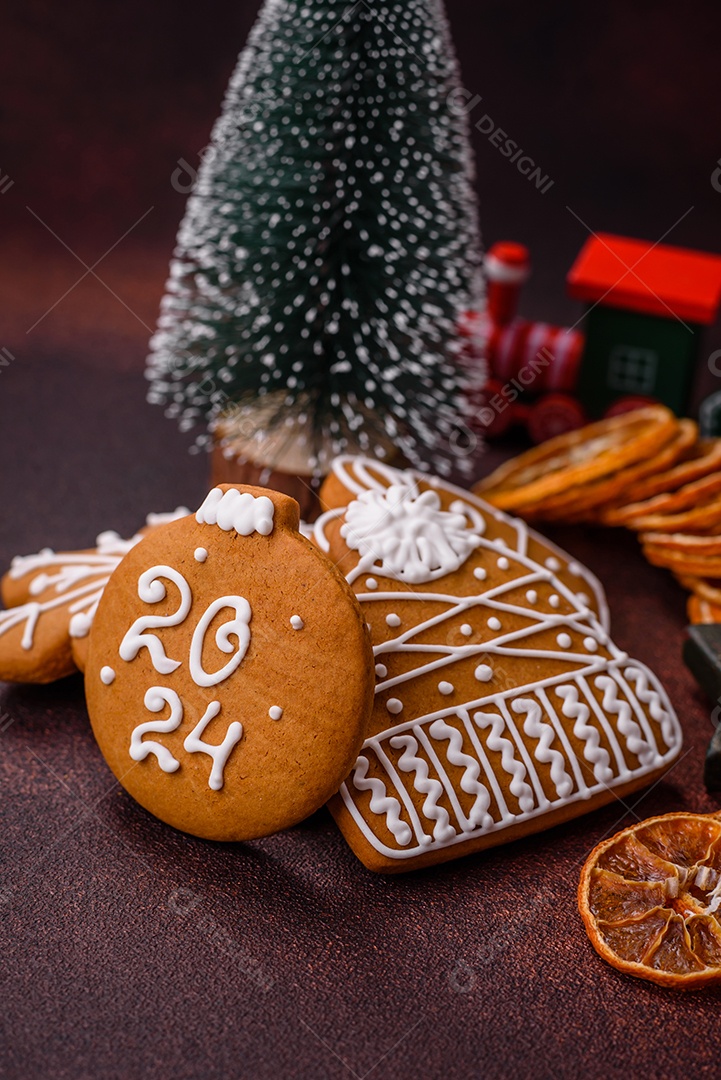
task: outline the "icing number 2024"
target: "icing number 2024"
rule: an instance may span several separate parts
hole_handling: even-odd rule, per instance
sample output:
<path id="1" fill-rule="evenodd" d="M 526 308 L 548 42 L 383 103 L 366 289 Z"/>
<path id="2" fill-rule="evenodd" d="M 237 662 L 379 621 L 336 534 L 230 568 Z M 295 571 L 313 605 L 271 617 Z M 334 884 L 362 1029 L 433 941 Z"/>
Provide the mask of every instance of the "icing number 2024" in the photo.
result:
<path id="1" fill-rule="evenodd" d="M 191 641 L 188 660 L 191 678 L 201 688 L 216 686 L 231 676 L 243 660 L 250 642 L 251 609 L 247 599 L 237 595 L 226 595 L 211 602 L 195 627 Z M 169 657 L 162 642 L 154 631 L 183 623 L 191 608 L 192 596 L 187 580 L 177 571 L 166 564 L 147 569 L 138 579 L 138 595 L 145 603 L 156 604 L 167 596 L 166 580 L 172 582 L 179 591 L 180 603 L 176 611 L 165 616 L 145 615 L 138 618 L 126 633 L 119 647 L 120 657 L 127 662 L 133 660 L 142 648 L 147 648 L 153 666 L 159 674 L 166 675 L 178 669 L 183 661 Z M 144 703 L 147 710 L 156 713 L 170 707 L 170 716 L 163 720 L 154 719 L 140 724 L 132 731 L 129 753 L 132 760 L 141 761 L 153 753 L 162 771 L 173 774 L 181 765 L 165 746 L 153 740 L 143 741 L 143 735 L 153 733 L 167 733 L 177 730 L 184 718 L 184 705 L 175 690 L 153 685 L 145 694 Z M 224 781 L 223 772 L 231 751 L 242 737 L 243 729 L 241 722 L 231 722 L 221 744 L 210 744 L 202 739 L 206 727 L 222 708 L 218 701 L 211 701 L 195 727 L 182 743 L 187 753 L 206 753 L 213 761 L 208 783 L 212 790 L 221 790 Z M 215 643 L 224 654 L 232 653 L 230 659 L 218 671 L 208 672 L 203 665 L 203 648 L 208 629 L 218 612 L 226 608 L 234 611 L 234 617 L 223 623 L 215 632 Z"/>

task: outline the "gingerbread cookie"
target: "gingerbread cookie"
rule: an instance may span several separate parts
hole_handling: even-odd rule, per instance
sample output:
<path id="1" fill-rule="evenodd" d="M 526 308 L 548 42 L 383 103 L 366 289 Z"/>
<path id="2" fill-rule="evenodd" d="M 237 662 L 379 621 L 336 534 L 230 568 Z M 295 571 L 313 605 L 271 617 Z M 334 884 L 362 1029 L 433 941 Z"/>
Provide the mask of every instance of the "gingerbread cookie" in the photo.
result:
<path id="1" fill-rule="evenodd" d="M 553 571 L 568 589 L 577 594 L 582 605 L 590 607 L 606 630 L 610 629 L 608 605 L 603 587 L 597 577 L 556 545 L 530 528 L 520 519 L 498 510 L 473 494 L 438 478 L 411 470 L 399 470 L 370 459 L 346 455 L 336 458 L 320 492 L 321 504 L 325 510 L 342 508 L 368 490 L 382 492 L 392 485 L 416 484 L 420 491 L 430 489 L 437 492 L 443 509 L 450 510 L 459 499 L 465 506 L 476 510 L 482 520 L 492 519 L 495 538 L 522 556 L 527 556 Z"/>
<path id="2" fill-rule="evenodd" d="M 399 484 L 365 489 L 347 507 L 329 511 L 316 522 L 315 541 L 342 568 L 359 599 L 374 642 L 377 685 L 369 735 L 352 771 L 329 806 L 352 849 L 371 870 L 397 872 L 447 860 L 519 837 L 588 811 L 658 778 L 680 751 L 681 731 L 671 705 L 651 671 L 616 648 L 594 613 L 548 562 L 534 559 L 522 539 L 525 527 L 466 495 L 444 507 L 445 486 L 424 488 L 403 473 Z"/>
<path id="3" fill-rule="evenodd" d="M 0 681 L 46 683 L 83 669 L 87 651 L 88 636 L 100 597 L 109 577 L 127 552 L 142 539 L 143 533 L 163 523 L 188 514 L 187 508 L 181 507 L 170 513 L 148 515 L 145 528 L 127 541 L 114 532 L 108 530 L 97 537 L 95 548 L 76 552 L 55 552 L 47 547 L 37 554 L 16 557 L 0 583 L 3 602 L 7 610 L 0 612 Z"/>
<path id="4" fill-rule="evenodd" d="M 106 762 L 129 793 L 150 812 L 178 829 L 213 840 L 244 840 L 266 835 L 298 822 L 320 807 L 338 787 L 354 762 L 364 738 L 373 698 L 373 661 L 370 637 L 358 602 L 342 575 L 317 548 L 299 533 L 298 504 L 288 496 L 258 488 L 223 485 L 212 490 L 196 514 L 153 531 L 129 552 L 107 585 L 96 614 L 86 672 L 86 695 L 93 729 Z"/>

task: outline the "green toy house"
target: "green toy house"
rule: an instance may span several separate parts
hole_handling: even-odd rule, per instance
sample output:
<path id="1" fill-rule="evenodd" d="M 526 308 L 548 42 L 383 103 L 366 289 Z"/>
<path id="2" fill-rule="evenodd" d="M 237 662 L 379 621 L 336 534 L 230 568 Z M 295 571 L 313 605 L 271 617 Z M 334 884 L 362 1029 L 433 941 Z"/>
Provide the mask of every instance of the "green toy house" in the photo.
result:
<path id="1" fill-rule="evenodd" d="M 568 295 L 589 304 L 586 315 L 586 341 L 576 393 L 590 417 L 599 417 L 620 398 L 639 397 L 660 401 L 679 415 L 686 415 L 702 326 L 714 322 L 721 300 L 721 257 L 674 247 L 605 234 L 590 236 L 567 276 Z"/>

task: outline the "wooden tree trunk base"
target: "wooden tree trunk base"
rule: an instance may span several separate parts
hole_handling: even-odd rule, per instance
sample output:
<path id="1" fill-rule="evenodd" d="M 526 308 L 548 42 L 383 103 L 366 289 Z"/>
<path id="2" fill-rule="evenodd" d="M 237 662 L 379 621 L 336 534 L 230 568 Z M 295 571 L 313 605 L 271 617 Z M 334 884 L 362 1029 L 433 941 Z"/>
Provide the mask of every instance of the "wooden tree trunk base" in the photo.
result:
<path id="1" fill-rule="evenodd" d="M 242 462 L 234 457 L 227 458 L 221 448 L 216 445 L 211 454 L 211 482 L 213 486 L 223 483 L 264 487 L 279 491 L 292 497 L 299 503 L 301 519 L 306 522 L 312 522 L 319 514 L 321 509 L 317 491 L 323 478 L 313 481 L 310 476 L 297 475 L 275 470 L 249 462 Z"/>

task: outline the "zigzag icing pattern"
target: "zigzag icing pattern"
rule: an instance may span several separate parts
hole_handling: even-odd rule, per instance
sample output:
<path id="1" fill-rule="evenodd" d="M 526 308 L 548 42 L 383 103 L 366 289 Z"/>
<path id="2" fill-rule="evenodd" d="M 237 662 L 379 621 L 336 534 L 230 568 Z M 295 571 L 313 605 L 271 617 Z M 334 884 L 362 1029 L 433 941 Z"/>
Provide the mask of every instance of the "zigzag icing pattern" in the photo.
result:
<path id="1" fill-rule="evenodd" d="M 675 732 L 674 718 L 663 706 L 659 693 L 650 687 L 647 673 L 637 666 L 629 666 L 624 671 L 624 677 L 634 683 L 637 696 L 643 703 L 648 705 L 650 714 L 661 726 L 661 734 L 666 746 L 672 746 Z"/>
<path id="2" fill-rule="evenodd" d="M 385 816 L 387 827 L 399 844 L 408 844 L 412 837 L 412 829 L 400 818 L 401 804 L 396 798 L 387 795 L 387 788 L 383 781 L 373 777 L 368 777 L 369 759 L 363 755 L 359 755 L 355 765 L 353 775 L 353 784 L 359 791 L 371 791 L 370 808 L 372 813 Z"/>
<path id="3" fill-rule="evenodd" d="M 478 727 L 483 729 L 489 726 L 491 730 L 487 738 L 488 747 L 493 751 L 501 754 L 501 768 L 511 777 L 510 786 L 510 791 L 517 799 L 522 812 L 529 813 L 533 810 L 535 803 L 533 790 L 526 782 L 527 771 L 523 763 L 516 759 L 514 743 L 503 736 L 505 721 L 501 715 L 476 712 L 473 718 Z"/>
<path id="4" fill-rule="evenodd" d="M 397 763 L 397 768 L 406 773 L 414 773 L 413 783 L 415 790 L 426 796 L 423 805 L 423 813 L 428 820 L 434 822 L 433 838 L 442 842 L 449 840 L 456 835 L 456 830 L 451 826 L 448 812 L 437 803 L 443 792 L 443 785 L 438 781 L 430 778 L 427 762 L 418 756 L 418 743 L 413 736 L 406 734 L 390 738 L 390 745 L 395 749 L 402 749 L 402 753 Z"/>
<path id="5" fill-rule="evenodd" d="M 538 742 L 533 754 L 539 762 L 550 765 L 550 775 L 559 797 L 564 800 L 573 791 L 573 781 L 566 771 L 564 755 L 551 747 L 556 737 L 553 727 L 542 720 L 543 715 L 539 702 L 526 698 L 517 700 L 512 703 L 513 712 L 527 715 L 523 725 L 525 734 Z"/>
<path id="6" fill-rule="evenodd" d="M 347 578 L 362 605 L 382 603 L 384 614 L 396 604 L 401 615 L 386 615 L 385 626 L 398 631 L 375 645 L 378 702 L 374 715 L 378 724 L 383 701 L 389 714 L 389 726 L 368 738 L 353 773 L 339 793 L 357 826 L 374 849 L 392 859 L 408 859 L 433 849 L 451 847 L 588 798 L 669 764 L 680 748 L 680 728 L 669 702 L 649 671 L 617 648 L 583 600 L 556 576 L 553 557 L 542 567 L 527 556 L 522 526 L 514 522 L 517 547 L 487 537 L 486 527 L 474 521 L 482 502 L 466 508 L 456 499 L 452 513 L 463 516 L 477 543 L 468 546 L 467 596 L 443 590 L 445 573 L 427 560 L 420 580 L 405 579 L 397 558 L 384 559 L 384 545 L 367 544 Z M 382 515 L 384 486 L 374 478 L 379 474 L 397 489 L 405 474 L 375 463 L 356 465 L 358 493 L 373 489 L 376 495 L 365 502 Z M 518 658 L 563 661 L 552 674 L 523 686 L 504 674 L 503 664 Z M 403 688 L 410 680 L 437 678 L 438 701 L 429 683 L 428 711 L 419 716 L 404 715 Z M 453 681 L 455 665 L 462 665 L 464 687 L 475 663 L 477 696 L 458 705 Z M 315 525 L 314 539 L 326 552 L 330 547 L 325 528 L 346 511 L 339 509 L 324 514 Z M 416 563 L 422 563 L 422 514 L 409 513 L 394 519 L 413 522 Z M 491 587 L 472 589 L 473 580 L 484 581 L 491 559 L 501 572 Z M 396 490 L 392 498 L 419 499 L 419 490 L 413 478 L 402 495 Z M 382 819 L 388 834 L 387 841 L 371 826 L 370 819 Z M 418 603 L 434 614 L 416 621 L 412 613 Z M 405 584 L 403 591 L 384 589 L 379 578 Z M 465 643 L 481 619 L 483 640 Z M 666 748 L 661 752 L 652 727 L 656 724 Z M 375 756 L 374 777 L 368 777 L 370 752 Z M 403 653 L 403 665 L 393 665 L 393 656 Z M 454 620 L 454 638 L 445 629 L 450 620 Z M 540 630 L 545 634 L 542 647 L 534 639 Z M 554 602 L 538 601 L 541 591 Z M 428 507 L 435 512 L 438 504 L 429 498 Z M 344 473 L 343 484 L 354 489 Z M 603 697 L 600 704 L 591 686 Z M 488 508 L 488 517 L 500 517 Z"/>
<path id="7" fill-rule="evenodd" d="M 584 743 L 584 758 L 592 765 L 595 780 L 600 783 L 609 783 L 613 778 L 613 771 L 610 767 L 610 758 L 608 753 L 600 744 L 600 732 L 588 722 L 590 717 L 590 708 L 579 700 L 578 688 L 574 685 L 556 687 L 556 693 L 562 700 L 562 714 L 568 718 L 575 720 L 573 731 L 574 736 Z"/>
<path id="8" fill-rule="evenodd" d="M 629 752 L 635 755 L 643 765 L 651 764 L 656 756 L 655 750 L 643 736 L 640 725 L 632 718 L 632 710 L 630 704 L 618 697 L 618 686 L 614 679 L 607 675 L 598 675 L 595 680 L 595 686 L 603 692 L 602 708 L 607 712 L 618 716 L 618 729 L 625 738 Z"/>
<path id="9" fill-rule="evenodd" d="M 449 744 L 446 754 L 450 763 L 464 770 L 460 780 L 460 787 L 465 793 L 475 796 L 474 804 L 465 819 L 466 830 L 472 830 L 480 826 L 490 827 L 494 820 L 488 811 L 490 804 L 490 797 L 487 787 L 479 781 L 481 767 L 478 761 L 463 751 L 463 738 L 459 730 L 451 726 L 445 720 L 439 719 L 430 724 L 429 733 L 432 738 L 438 741 L 446 740 Z"/>

